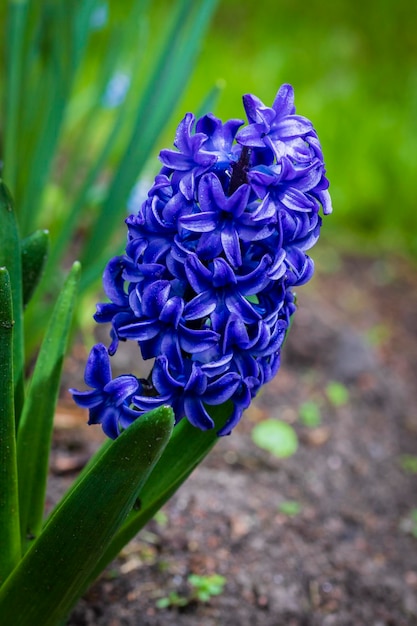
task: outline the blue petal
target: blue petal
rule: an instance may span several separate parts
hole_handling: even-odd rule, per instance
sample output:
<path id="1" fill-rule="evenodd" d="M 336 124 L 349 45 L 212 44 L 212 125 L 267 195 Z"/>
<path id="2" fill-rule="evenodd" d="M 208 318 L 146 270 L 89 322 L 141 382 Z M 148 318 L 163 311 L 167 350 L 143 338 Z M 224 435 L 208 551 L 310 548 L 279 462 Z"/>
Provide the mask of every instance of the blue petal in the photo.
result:
<path id="1" fill-rule="evenodd" d="M 161 332 L 162 324 L 157 320 L 146 320 L 146 321 L 129 324 L 122 326 L 118 329 L 118 334 L 121 339 L 129 339 L 137 341 L 146 341 L 155 337 Z"/>
<path id="2" fill-rule="evenodd" d="M 296 211 L 310 211 L 315 208 L 314 202 L 304 193 L 296 188 L 292 187 L 287 189 L 279 198 L 281 203 L 288 209 Z"/>
<path id="3" fill-rule="evenodd" d="M 193 398 L 185 397 L 184 400 L 184 408 L 185 414 L 189 422 L 194 426 L 204 431 L 214 428 L 214 422 L 205 409 L 201 400 Z"/>
<path id="4" fill-rule="evenodd" d="M 261 100 L 257 97 L 251 94 L 245 94 L 243 97 L 243 102 L 246 113 L 250 124 L 257 123 L 270 124 L 276 115 L 276 112 L 271 108 L 265 106 Z M 239 132 L 238 136 L 241 134 Z"/>
<path id="5" fill-rule="evenodd" d="M 307 118 L 300 116 L 295 115 L 291 115 L 284 118 L 278 122 L 274 126 L 274 131 L 278 136 L 278 138 L 283 138 L 296 137 L 304 135 L 311 131 L 313 127 L 311 122 Z"/>
<path id="6" fill-rule="evenodd" d="M 235 268 L 240 267 L 242 263 L 242 259 L 238 235 L 234 226 L 232 223 L 227 223 L 224 227 L 221 232 L 221 240 L 223 248 L 227 259 L 231 265 Z"/>
<path id="7" fill-rule="evenodd" d="M 207 233 L 202 233 L 199 239 L 197 247 L 197 252 L 200 258 L 204 260 L 210 261 L 214 258 L 222 254 L 223 249 L 221 241 L 219 234 L 219 230 L 215 230 Z"/>
<path id="8" fill-rule="evenodd" d="M 180 225 L 189 230 L 195 232 L 209 232 L 215 229 L 217 225 L 217 221 L 218 217 L 216 212 L 212 211 L 207 211 L 195 214 L 181 217 L 179 221 Z"/>
<path id="9" fill-rule="evenodd" d="M 161 311 L 168 299 L 171 288 L 170 282 L 166 280 L 158 280 L 146 287 L 143 292 L 142 299 L 142 306 L 143 314 L 150 318 L 158 317 Z"/>
<path id="10" fill-rule="evenodd" d="M 241 382 L 241 377 L 236 372 L 230 372 L 225 374 L 219 379 L 210 383 L 204 395 L 204 402 L 210 405 L 217 405 L 222 404 L 231 398 Z"/>
<path id="11" fill-rule="evenodd" d="M 213 266 L 212 283 L 213 287 L 219 288 L 231 285 L 235 285 L 237 281 L 235 274 L 233 270 L 230 266 L 224 259 L 220 258 L 216 258 L 213 262 Z"/>
<path id="12" fill-rule="evenodd" d="M 99 423 L 101 424 L 103 431 L 108 437 L 112 439 L 116 439 L 120 433 L 119 422 L 120 411 L 116 407 L 110 406 L 105 406 L 100 417 Z M 91 422 L 90 420 L 88 424 L 94 423 L 98 423 L 97 421 Z"/>
<path id="13" fill-rule="evenodd" d="M 120 407 L 119 426 L 124 429 L 128 428 L 134 421 L 140 417 L 141 413 L 123 405 Z"/>
<path id="14" fill-rule="evenodd" d="M 200 396 L 204 394 L 207 388 L 207 378 L 203 371 L 193 362 L 191 373 L 187 382 L 185 386 L 184 391 L 186 393 Z"/>
<path id="15" fill-rule="evenodd" d="M 215 376 L 220 375 L 224 373 L 229 369 L 230 365 L 233 356 L 232 352 L 224 355 L 219 359 L 210 361 L 201 366 L 201 369 L 204 371 L 208 378 L 211 378 Z"/>
<path id="16" fill-rule="evenodd" d="M 225 300 L 226 305 L 231 313 L 235 313 L 236 315 L 241 316 L 244 322 L 249 323 L 256 322 L 261 316 L 247 300 L 239 293 L 234 294 L 226 295 Z"/>
<path id="17" fill-rule="evenodd" d="M 238 132 L 236 139 L 242 145 L 255 148 L 258 147 L 262 148 L 265 144 L 264 143 L 263 136 L 265 132 L 264 124 L 252 124 L 245 127 Z"/>
<path id="18" fill-rule="evenodd" d="M 104 388 L 104 392 L 111 396 L 112 403 L 117 406 L 133 395 L 139 389 L 139 382 L 133 375 L 121 375 L 110 381 Z"/>
<path id="19" fill-rule="evenodd" d="M 178 296 L 172 296 L 164 305 L 160 313 L 159 318 L 162 322 L 171 326 L 177 328 L 183 312 L 184 308 L 184 301 Z"/>
<path id="20" fill-rule="evenodd" d="M 217 305 L 217 301 L 212 293 L 205 291 L 207 292 L 200 293 L 189 302 L 186 305 L 184 309 L 184 319 L 188 320 L 201 319 L 211 314 L 215 309 Z"/>
<path id="21" fill-rule="evenodd" d="M 73 398 L 77 405 L 83 408 L 93 408 L 98 406 L 103 403 L 104 399 L 102 392 L 97 390 L 91 391 L 79 391 L 75 389 L 71 388 L 69 390 Z"/>
<path id="22" fill-rule="evenodd" d="M 185 270 L 188 281 L 196 293 L 202 292 L 210 288 L 212 282 L 211 280 L 212 276 L 210 271 L 201 263 L 196 254 L 192 254 L 185 260 Z"/>
<path id="23" fill-rule="evenodd" d="M 206 350 L 217 344 L 220 338 L 220 335 L 214 331 L 201 329 L 190 329 L 183 325 L 180 325 L 180 337 L 179 339 L 181 347 L 185 352 L 192 354 L 201 352 Z"/>
<path id="24" fill-rule="evenodd" d="M 112 303 L 97 303 L 96 308 L 96 312 L 93 317 L 97 323 L 106 323 L 110 322 L 115 315 L 120 312 L 120 306 Z"/>
<path id="25" fill-rule="evenodd" d="M 268 255 L 264 255 L 261 260 L 253 271 L 243 276 L 239 276 L 237 280 L 239 291 L 245 295 L 251 295 L 260 293 L 270 282 L 267 273 L 268 270 L 271 265 L 271 259 Z"/>
<path id="26" fill-rule="evenodd" d="M 138 395 L 133 397 L 132 401 L 135 407 L 142 411 L 149 411 L 159 407 L 165 404 L 170 404 L 172 396 L 168 393 L 167 395 L 149 396 Z"/>
<path id="27" fill-rule="evenodd" d="M 104 271 L 103 278 L 103 285 L 105 293 L 111 301 L 120 306 L 126 306 L 127 302 L 127 295 L 124 290 L 125 281 L 123 277 L 123 273 L 125 264 L 125 257 L 120 256 L 112 259 L 107 265 Z"/>
<path id="28" fill-rule="evenodd" d="M 225 351 L 235 346 L 245 349 L 249 347 L 250 343 L 248 335 L 247 326 L 240 317 L 233 314 L 231 314 L 225 328 L 223 343 L 223 350 Z"/>
<path id="29" fill-rule="evenodd" d="M 288 84 L 283 84 L 280 88 L 277 94 L 273 103 L 273 108 L 278 116 L 283 116 L 292 115 L 295 113 L 294 98 L 294 91 L 292 86 Z"/>
<path id="30" fill-rule="evenodd" d="M 106 347 L 102 344 L 98 344 L 92 347 L 86 366 L 84 377 L 85 383 L 92 388 L 101 389 L 111 380 L 111 368 L 108 353 Z"/>
<path id="31" fill-rule="evenodd" d="M 184 382 L 182 382 L 177 379 L 170 373 L 166 356 L 162 355 L 156 359 L 152 372 L 152 380 L 155 388 L 160 395 L 166 395 L 168 396 L 178 392 L 182 388 L 184 387 Z"/>
<path id="32" fill-rule="evenodd" d="M 231 415 L 222 428 L 217 431 L 217 435 L 220 437 L 230 435 L 232 431 L 239 422 L 241 418 L 243 413 L 243 409 L 236 405 L 235 404 Z"/>

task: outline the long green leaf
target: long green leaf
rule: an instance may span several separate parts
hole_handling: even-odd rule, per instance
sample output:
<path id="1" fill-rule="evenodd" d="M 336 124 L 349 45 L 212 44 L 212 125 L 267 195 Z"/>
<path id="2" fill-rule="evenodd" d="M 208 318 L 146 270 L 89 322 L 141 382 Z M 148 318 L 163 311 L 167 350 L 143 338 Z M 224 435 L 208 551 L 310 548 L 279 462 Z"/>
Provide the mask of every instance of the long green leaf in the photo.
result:
<path id="1" fill-rule="evenodd" d="M 187 81 L 203 36 L 218 0 L 205 0 L 200 3 L 194 3 L 190 0 L 184 0 L 179 4 L 171 29 L 138 108 L 134 127 L 125 152 L 118 166 L 85 250 L 83 263 L 87 269 L 93 262 L 97 262 L 97 250 L 105 250 L 99 257 L 104 267 L 107 251 L 105 247 L 111 238 L 120 214 L 120 208 L 125 206 L 129 193 L 140 171 L 146 162 L 161 130 L 178 100 Z M 86 278 L 82 277 L 81 288 L 87 287 Z"/>
<path id="2" fill-rule="evenodd" d="M 61 371 L 70 328 L 80 269 L 79 263 L 75 263 L 68 277 L 56 304 L 36 363 L 23 409 L 21 421 L 19 426 L 17 450 L 18 458 L 20 509 L 22 541 L 23 547 L 40 533 L 43 518 L 49 455 L 55 406 L 59 390 Z"/>
<path id="3" fill-rule="evenodd" d="M 39 230 L 21 241 L 22 271 L 22 276 L 23 306 L 25 307 L 30 300 L 40 280 L 46 261 L 48 253 L 49 238 L 49 234 L 47 230 Z"/>
<path id="4" fill-rule="evenodd" d="M 18 164 L 18 129 L 22 72 L 24 34 L 27 11 L 27 0 L 9 0 L 8 4 L 7 25 L 5 32 L 7 38 L 6 53 L 7 57 L 6 66 L 6 82 L 4 92 L 5 96 L 4 155 L 4 170 L 8 179 L 10 187 L 14 192 L 16 181 L 16 175 Z"/>
<path id="5" fill-rule="evenodd" d="M 18 501 L 18 489 L 15 438 L 13 371 L 12 363 L 13 323 L 12 300 L 10 278 L 6 268 L 0 267 L 0 274 L 0 587 L 20 559 L 20 535 Z"/>
<path id="6" fill-rule="evenodd" d="M 122 53 L 130 43 L 130 51 L 136 42 L 139 28 L 143 25 L 149 0 L 139 2 L 135 1 L 129 12 L 129 23 L 113 24 L 108 33 L 105 57 L 101 61 L 98 74 L 89 88 L 90 93 L 85 106 L 78 105 L 76 97 L 67 102 L 66 116 L 71 134 L 70 150 L 66 157 L 66 163 L 60 183 L 61 188 L 71 191 L 65 195 L 64 205 L 60 209 L 64 216 L 52 231 L 51 244 L 45 275 L 41 283 L 38 301 L 56 282 L 56 271 L 72 240 L 82 213 L 89 205 L 88 197 L 95 182 L 106 166 L 127 120 L 131 117 L 126 110 L 125 102 L 116 112 L 115 119 L 97 154 L 88 155 L 86 148 L 110 123 L 101 114 L 100 106 L 109 81 L 123 61 Z M 71 111 L 83 110 L 84 115 L 78 119 L 73 132 L 74 120 L 71 124 L 71 118 L 78 116 Z M 137 100 L 137 91 L 134 96 Z M 69 149 L 66 143 L 65 150 Z"/>
<path id="7" fill-rule="evenodd" d="M 122 27 L 113 26 L 110 30 L 105 56 L 101 63 L 100 73 L 96 80 L 92 97 L 93 104 L 81 125 L 81 131 L 75 140 L 64 175 L 62 183 L 63 188 L 72 188 L 74 183 L 75 175 L 80 176 L 80 154 L 85 154 L 85 147 L 94 136 L 98 134 L 97 124 L 105 127 L 109 124 L 104 122 L 98 105 L 103 101 L 103 97 L 109 82 L 121 61 L 122 53 L 127 44 L 134 46 L 138 31 L 144 23 L 149 0 L 134 3 L 129 13 L 129 24 L 123 23 Z M 90 161 L 82 182 L 78 187 L 65 218 L 59 228 L 52 245 L 47 271 L 47 280 L 61 260 L 73 236 L 82 212 L 89 204 L 88 197 L 95 182 L 103 171 L 110 158 L 127 120 L 132 117 L 127 108 L 126 99 L 116 113 L 115 118 L 96 156 Z M 119 206 L 120 213 L 124 212 L 124 207 Z M 137 100 L 137 91 L 134 96 Z"/>
<path id="8" fill-rule="evenodd" d="M 21 258 L 20 239 L 12 199 L 6 186 L 0 178 L 0 266 L 6 266 L 10 276 L 12 295 L 14 321 L 13 342 L 13 374 L 15 394 L 15 415 L 17 424 L 22 409 L 24 394 L 24 372 L 23 322 L 22 279 Z"/>
<path id="9" fill-rule="evenodd" d="M 33 230 L 41 208 L 42 193 L 54 158 L 67 106 L 75 76 L 87 44 L 91 14 L 96 4 L 95 0 L 86 0 L 79 2 L 64 0 L 56 0 L 43 3 L 41 16 L 39 22 L 40 29 L 34 33 L 28 55 L 32 63 L 27 69 L 30 75 L 25 88 L 31 91 L 22 95 L 30 100 L 32 113 L 24 125 L 24 136 L 31 140 L 25 152 L 21 149 L 21 175 L 19 187 L 21 195 L 19 201 L 21 230 L 25 235 Z"/>
<path id="10" fill-rule="evenodd" d="M 140 418 L 117 438 L 78 485 L 53 513 L 42 533 L 19 565 L 0 590 L 0 613 L 4 624 L 24 626 L 54 626 L 62 620 L 81 594 L 97 562 L 117 529 L 132 507 L 143 484 L 159 458 L 171 435 L 173 424 L 172 410 L 168 407 L 161 407 Z"/>
<path id="11" fill-rule="evenodd" d="M 172 437 L 161 458 L 140 493 L 140 509 L 131 511 L 125 522 L 116 534 L 94 570 L 91 583 L 100 573 L 117 555 L 120 551 L 144 526 L 173 494 L 187 478 L 208 453 L 218 440 L 217 432 L 225 423 L 232 410 L 231 404 L 227 403 L 220 406 L 206 407 L 215 423 L 216 427 L 208 431 L 202 431 L 191 425 L 184 417 L 175 428 Z"/>

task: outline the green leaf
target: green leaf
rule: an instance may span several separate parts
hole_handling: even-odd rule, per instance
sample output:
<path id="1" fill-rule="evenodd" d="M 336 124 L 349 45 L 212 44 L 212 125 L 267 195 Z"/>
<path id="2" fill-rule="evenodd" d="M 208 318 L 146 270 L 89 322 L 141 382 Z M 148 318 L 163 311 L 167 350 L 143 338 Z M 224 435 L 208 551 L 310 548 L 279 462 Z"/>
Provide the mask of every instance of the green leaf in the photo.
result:
<path id="1" fill-rule="evenodd" d="M 140 58 L 146 48 L 144 41 L 139 49 L 136 45 L 138 38 L 143 36 L 141 30 L 146 23 L 149 0 L 139 2 L 135 1 L 129 8 L 129 21 L 123 20 L 119 26 L 115 21 L 114 14 L 109 30 L 105 53 L 100 63 L 99 72 L 91 86 L 93 92 L 89 99 L 90 108 L 86 116 L 76 126 L 79 135 L 71 141 L 69 160 L 66 166 L 61 183 L 63 189 L 74 189 L 74 180 L 80 179 L 80 155 L 85 155 L 85 146 L 97 140 L 97 136 L 103 133 L 105 136 L 99 149 L 82 166 L 83 179 L 70 199 L 69 208 L 54 238 L 47 270 L 48 276 L 52 273 L 64 254 L 73 236 L 81 215 L 88 206 L 94 184 L 110 161 L 125 126 L 133 117 L 132 112 L 137 109 L 141 88 L 132 89 L 132 95 L 135 101 L 132 111 L 128 110 L 127 100 L 119 107 L 114 120 L 104 120 L 99 110 L 109 81 L 123 62 L 123 51 L 129 50 L 129 59 L 135 49 L 135 56 L 129 65 L 133 64 L 139 75 Z M 78 108 L 72 99 L 68 106 L 67 117 L 71 118 L 71 111 Z M 125 211 L 124 205 L 119 202 L 119 213 L 121 217 Z M 83 263 L 83 280 L 86 267 Z"/>
<path id="2" fill-rule="evenodd" d="M 279 512 L 287 516 L 292 517 L 296 516 L 301 512 L 302 508 L 300 503 L 296 501 L 288 500 L 289 501 L 284 501 L 279 504 L 278 508 Z"/>
<path id="3" fill-rule="evenodd" d="M 336 407 L 343 406 L 348 402 L 349 398 L 349 392 L 345 385 L 337 381 L 330 381 L 327 385 L 325 391 L 328 398 L 331 403 Z"/>
<path id="4" fill-rule="evenodd" d="M 42 524 L 50 448 L 55 407 L 59 389 L 62 365 L 66 349 L 76 293 L 76 288 L 80 272 L 80 263 L 75 263 L 66 281 L 56 304 L 39 353 L 26 398 L 19 427 L 17 444 L 22 545 L 39 534 Z"/>
<path id="5" fill-rule="evenodd" d="M 90 581 L 91 583 L 100 573 L 117 555 L 120 551 L 143 527 L 175 492 L 208 453 L 218 440 L 217 431 L 224 425 L 232 410 L 231 402 L 220 406 L 205 406 L 215 423 L 215 428 L 207 431 L 202 431 L 192 426 L 185 417 L 175 426 L 172 437 L 161 458 L 143 488 L 140 494 L 139 510 L 132 510 L 124 523 L 115 535 L 108 548 L 97 565 Z"/>
<path id="6" fill-rule="evenodd" d="M 226 578 L 218 574 L 206 575 L 202 575 L 190 574 L 187 580 L 194 589 L 194 594 L 197 599 L 203 602 L 209 601 L 212 596 L 220 595 L 223 591 L 226 583 Z"/>
<path id="7" fill-rule="evenodd" d="M 12 199 L 6 186 L 0 178 L 0 267 L 7 267 L 10 276 L 14 322 L 13 339 L 13 373 L 15 401 L 15 417 L 18 424 L 24 397 L 24 360 L 23 337 L 23 314 L 21 258 L 20 239 Z"/>
<path id="8" fill-rule="evenodd" d="M 115 440 L 97 462 L 51 515 L 41 535 L 0 590 L 0 613 L 4 624 L 18 624 L 22 626 L 56 626 L 66 615 L 83 591 L 94 567 L 116 531 L 136 500 L 141 488 L 169 440 L 173 426 L 173 411 L 168 407 L 161 407 L 139 418 Z"/>
<path id="9" fill-rule="evenodd" d="M 24 69 L 25 83 L 21 98 L 29 99 L 30 106 L 21 106 L 21 136 L 26 140 L 19 143 L 19 173 L 16 190 L 21 192 L 18 200 L 20 224 L 23 235 L 32 231 L 41 208 L 42 196 L 58 144 L 66 109 L 77 70 L 82 59 L 90 31 L 90 18 L 96 4 L 95 0 L 85 0 L 81 2 L 69 2 L 65 0 L 58 0 L 53 2 L 31 3 L 40 5 L 34 21 L 35 29 L 31 35 L 25 57 L 26 65 Z"/>
<path id="10" fill-rule="evenodd" d="M 321 422 L 321 413 L 319 405 L 315 402 L 311 401 L 307 401 L 302 404 L 299 408 L 299 418 L 303 425 L 312 428 L 319 426 Z"/>
<path id="11" fill-rule="evenodd" d="M 23 306 L 27 305 L 31 298 L 35 289 L 38 284 L 43 272 L 48 254 L 49 234 L 47 230 L 39 230 L 21 241 L 22 271 Z"/>
<path id="12" fill-rule="evenodd" d="M 9 274 L 5 268 L 1 267 L 0 272 L 0 587 L 20 558 L 20 535 L 18 501 L 18 489 L 15 438 L 13 373 L 12 361 L 13 325 L 12 298 Z"/>
<path id="13" fill-rule="evenodd" d="M 101 261 L 101 272 L 108 256 L 106 245 L 111 238 L 120 218 L 120 207 L 125 205 L 132 187 L 140 171 L 145 164 L 165 123 L 176 104 L 189 77 L 196 55 L 217 3 L 217 0 L 206 0 L 198 4 L 190 0 L 182 0 L 176 4 L 171 24 L 159 56 L 156 61 L 149 81 L 145 89 L 140 103 L 137 107 L 136 117 L 129 141 L 110 185 L 108 192 L 88 241 L 82 258 L 83 266 L 87 270 L 81 281 L 81 288 L 88 286 L 87 279 L 92 280 L 93 276 L 88 271 L 93 262 Z M 97 250 L 104 251 L 98 256 Z"/>
<path id="14" fill-rule="evenodd" d="M 22 84 L 22 74 L 24 43 L 24 34 L 28 2 L 27 0 L 8 1 L 7 26 L 5 30 L 7 41 L 5 48 L 7 57 L 5 77 L 6 81 L 4 92 L 5 107 L 4 139 L 4 170 L 12 190 L 14 191 L 18 166 L 18 158 L 17 153 L 18 145 L 20 95 Z"/>
<path id="15" fill-rule="evenodd" d="M 252 438 L 255 444 L 261 448 L 270 452 L 275 456 L 279 458 L 285 458 L 293 455 L 296 451 L 298 447 L 298 441 L 297 436 L 293 428 L 288 424 L 282 421 L 274 419 L 269 419 L 261 422 L 252 429 Z"/>

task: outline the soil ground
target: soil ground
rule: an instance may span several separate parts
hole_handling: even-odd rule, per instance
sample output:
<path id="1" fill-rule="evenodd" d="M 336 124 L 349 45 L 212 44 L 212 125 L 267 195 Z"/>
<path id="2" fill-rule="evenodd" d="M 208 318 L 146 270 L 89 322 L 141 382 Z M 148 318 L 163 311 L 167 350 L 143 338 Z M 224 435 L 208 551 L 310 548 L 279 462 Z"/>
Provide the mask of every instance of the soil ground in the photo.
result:
<path id="1" fill-rule="evenodd" d="M 416 407 L 417 331 L 417 282 L 415 268 L 399 259 L 342 258 L 324 253 L 314 282 L 299 289 L 299 307 L 283 353 L 282 367 L 276 378 L 266 386 L 231 436 L 220 440 L 212 452 L 159 514 L 103 574 L 72 612 L 67 626 L 411 626 L 417 624 L 417 411 Z M 64 397 L 57 416 L 50 485 L 50 504 L 66 489 L 102 437 L 98 428 L 84 426 L 85 418 Z M 295 456 L 281 460 L 255 446 L 250 431 L 259 421 L 273 416 L 293 424 L 301 442 Z M 188 576 L 220 574 L 226 579 L 223 592 L 206 602 L 195 600 Z M 321 423 L 309 428 L 300 420 L 300 409 L 307 400 L 320 409 Z M 65 370 L 69 387 L 80 377 L 80 348 L 75 348 Z M 341 382 L 349 393 L 345 403 L 332 402 L 326 392 L 329 381 Z M 184 606 L 157 607 L 157 601 L 173 592 L 184 599 Z M 296 502 L 291 512 L 284 503 Z"/>

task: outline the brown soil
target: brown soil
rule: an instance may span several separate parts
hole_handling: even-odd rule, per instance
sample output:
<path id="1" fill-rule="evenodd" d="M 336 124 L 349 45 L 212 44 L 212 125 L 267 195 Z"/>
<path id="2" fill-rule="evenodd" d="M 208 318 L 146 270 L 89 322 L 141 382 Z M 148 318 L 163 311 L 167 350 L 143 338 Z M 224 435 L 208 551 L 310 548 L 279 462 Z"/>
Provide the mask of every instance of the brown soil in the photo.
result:
<path id="1" fill-rule="evenodd" d="M 299 290 L 299 308 L 285 349 L 281 370 L 275 380 L 267 385 L 231 436 L 220 440 L 212 453 L 157 517 L 123 552 L 88 592 L 71 615 L 67 626 L 411 626 L 417 623 L 417 523 L 412 514 L 417 507 L 417 475 L 404 468 L 404 455 L 417 455 L 416 371 L 417 367 L 417 283 L 414 269 L 402 261 L 349 258 L 342 260 L 323 254 L 321 268 L 312 284 Z M 64 401 L 58 414 L 50 486 L 50 505 L 67 487 L 101 437 L 98 429 L 84 426 L 80 414 Z M 251 438 L 251 430 L 258 421 L 273 416 L 293 423 L 301 443 L 295 456 L 282 461 L 255 446 Z M 187 578 L 191 573 L 202 575 L 221 574 L 227 579 L 222 593 L 205 602 L 195 600 Z M 298 407 L 311 399 L 320 407 L 322 422 L 313 429 L 301 424 Z M 328 381 L 339 381 L 347 387 L 349 396 L 346 404 L 336 407 L 325 394 Z M 187 601 L 184 607 L 157 608 L 157 601 L 173 592 Z M 71 385 L 80 373 L 77 349 L 68 363 L 66 376 Z M 282 502 L 295 501 L 302 507 L 293 517 L 280 511 Z"/>

